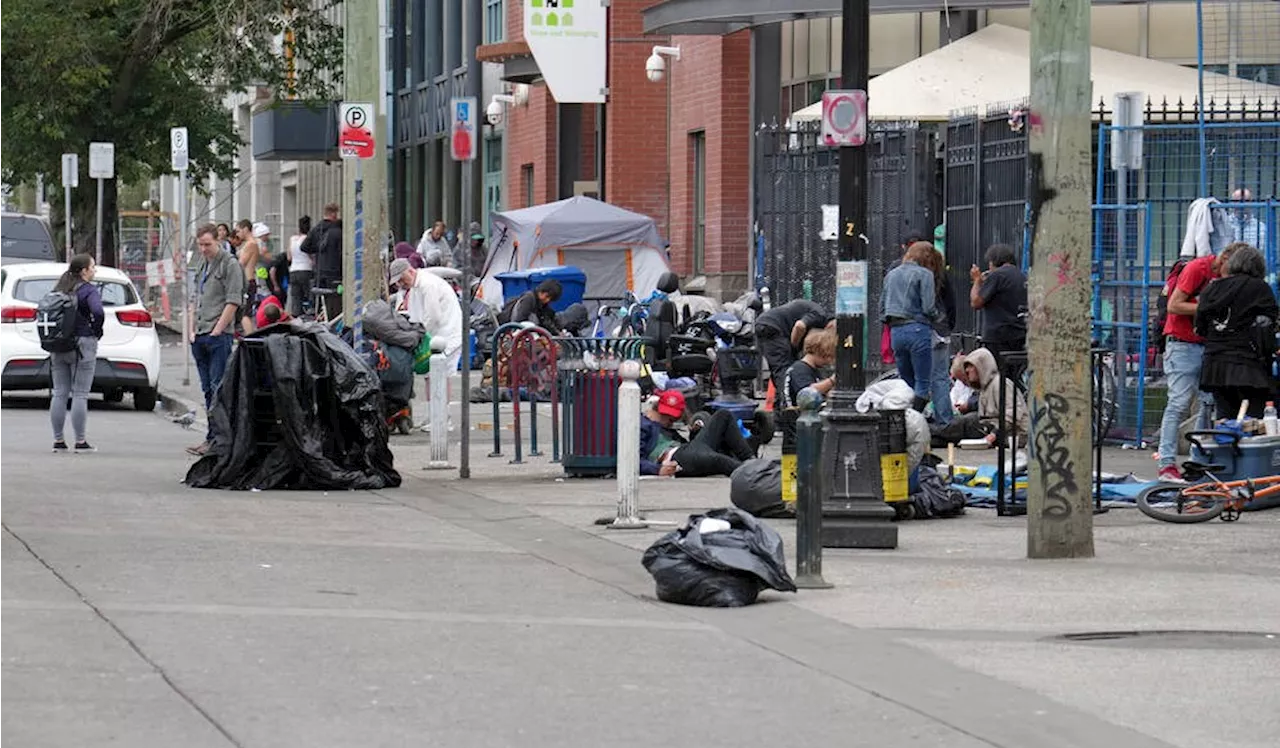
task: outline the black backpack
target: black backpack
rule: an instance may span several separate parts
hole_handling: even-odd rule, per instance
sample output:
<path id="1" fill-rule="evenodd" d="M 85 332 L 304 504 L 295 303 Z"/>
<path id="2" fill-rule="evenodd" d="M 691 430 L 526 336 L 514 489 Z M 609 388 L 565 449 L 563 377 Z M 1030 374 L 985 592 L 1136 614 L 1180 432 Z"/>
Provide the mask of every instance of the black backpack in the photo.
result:
<path id="1" fill-rule="evenodd" d="M 1166 347 L 1164 330 L 1168 315 L 1168 305 L 1172 290 L 1176 288 L 1181 273 L 1190 260 L 1186 258 L 1179 258 L 1171 268 L 1156 302 L 1156 313 L 1151 322 L 1149 333 L 1149 340 L 1153 341 L 1157 350 L 1162 354 Z"/>
<path id="2" fill-rule="evenodd" d="M 77 350 L 78 342 L 77 330 L 78 304 L 77 288 L 67 292 L 53 290 L 44 296 L 38 304 L 36 326 L 42 349 L 52 353 L 67 353 Z"/>

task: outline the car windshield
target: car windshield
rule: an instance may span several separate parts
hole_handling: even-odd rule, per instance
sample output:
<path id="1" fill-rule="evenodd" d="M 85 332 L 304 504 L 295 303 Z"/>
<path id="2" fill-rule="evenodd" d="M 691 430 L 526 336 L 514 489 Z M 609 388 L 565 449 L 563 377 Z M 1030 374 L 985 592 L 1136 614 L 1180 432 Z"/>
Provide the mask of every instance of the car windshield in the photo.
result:
<path id="1" fill-rule="evenodd" d="M 117 281 L 94 281 L 100 292 L 104 307 L 111 307 L 128 305 L 137 303 L 137 297 L 132 285 L 125 284 Z M 58 279 L 54 278 L 29 278 L 20 280 L 16 285 L 13 294 L 16 300 L 38 304 L 42 298 L 52 290 Z"/>
<path id="2" fill-rule="evenodd" d="M 6 257 L 55 261 L 55 250 L 46 227 L 37 219 L 18 216 L 6 216 L 0 222 L 0 234 L 2 234 L 2 247 L 0 253 Z"/>

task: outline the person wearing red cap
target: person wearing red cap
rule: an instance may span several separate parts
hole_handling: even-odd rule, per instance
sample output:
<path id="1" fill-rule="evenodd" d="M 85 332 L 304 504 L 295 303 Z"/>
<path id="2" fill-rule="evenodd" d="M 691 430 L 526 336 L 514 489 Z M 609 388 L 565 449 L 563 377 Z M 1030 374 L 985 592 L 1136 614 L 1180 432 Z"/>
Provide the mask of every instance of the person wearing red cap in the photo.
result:
<path id="1" fill-rule="evenodd" d="M 729 476 L 742 462 L 755 457 L 754 451 L 742 435 L 736 418 L 727 410 L 717 411 L 690 441 L 686 439 L 674 428 L 675 422 L 684 415 L 685 399 L 679 391 L 669 390 L 659 393 L 658 400 L 642 416 L 640 430 L 640 474 L 684 477 Z"/>

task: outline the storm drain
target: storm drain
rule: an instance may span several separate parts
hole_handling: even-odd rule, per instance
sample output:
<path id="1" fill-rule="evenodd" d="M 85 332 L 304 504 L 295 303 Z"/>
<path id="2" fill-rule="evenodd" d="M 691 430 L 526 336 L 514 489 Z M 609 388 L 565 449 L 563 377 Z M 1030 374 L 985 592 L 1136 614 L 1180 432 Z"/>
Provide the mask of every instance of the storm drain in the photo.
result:
<path id="1" fill-rule="evenodd" d="M 1045 641 L 1086 645 L 1121 647 L 1125 648 L 1180 649 L 1280 649 L 1280 634 L 1267 632 L 1203 630 L 1124 630 L 1120 631 L 1100 631 L 1071 633 L 1047 637 Z"/>

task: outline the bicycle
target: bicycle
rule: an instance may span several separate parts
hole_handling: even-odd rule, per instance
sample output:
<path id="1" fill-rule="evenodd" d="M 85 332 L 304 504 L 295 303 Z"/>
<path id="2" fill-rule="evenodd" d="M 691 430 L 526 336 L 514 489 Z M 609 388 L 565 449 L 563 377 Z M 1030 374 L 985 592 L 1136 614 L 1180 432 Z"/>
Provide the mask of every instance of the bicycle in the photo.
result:
<path id="1" fill-rule="evenodd" d="M 1225 465 L 1200 462 L 1193 460 L 1184 463 L 1184 473 L 1197 481 L 1204 476 L 1210 480 L 1188 484 L 1161 484 L 1144 489 L 1137 497 L 1137 506 L 1143 514 L 1157 520 L 1179 524 L 1189 524 L 1205 522 L 1218 517 L 1227 522 L 1237 521 L 1246 504 L 1258 499 L 1280 496 L 1280 475 L 1222 481 L 1213 474 L 1228 469 Z M 1188 439 L 1203 452 L 1199 437 L 1225 435 L 1232 437 L 1232 447 L 1239 452 L 1239 435 L 1228 432 L 1201 431 L 1188 434 Z"/>

